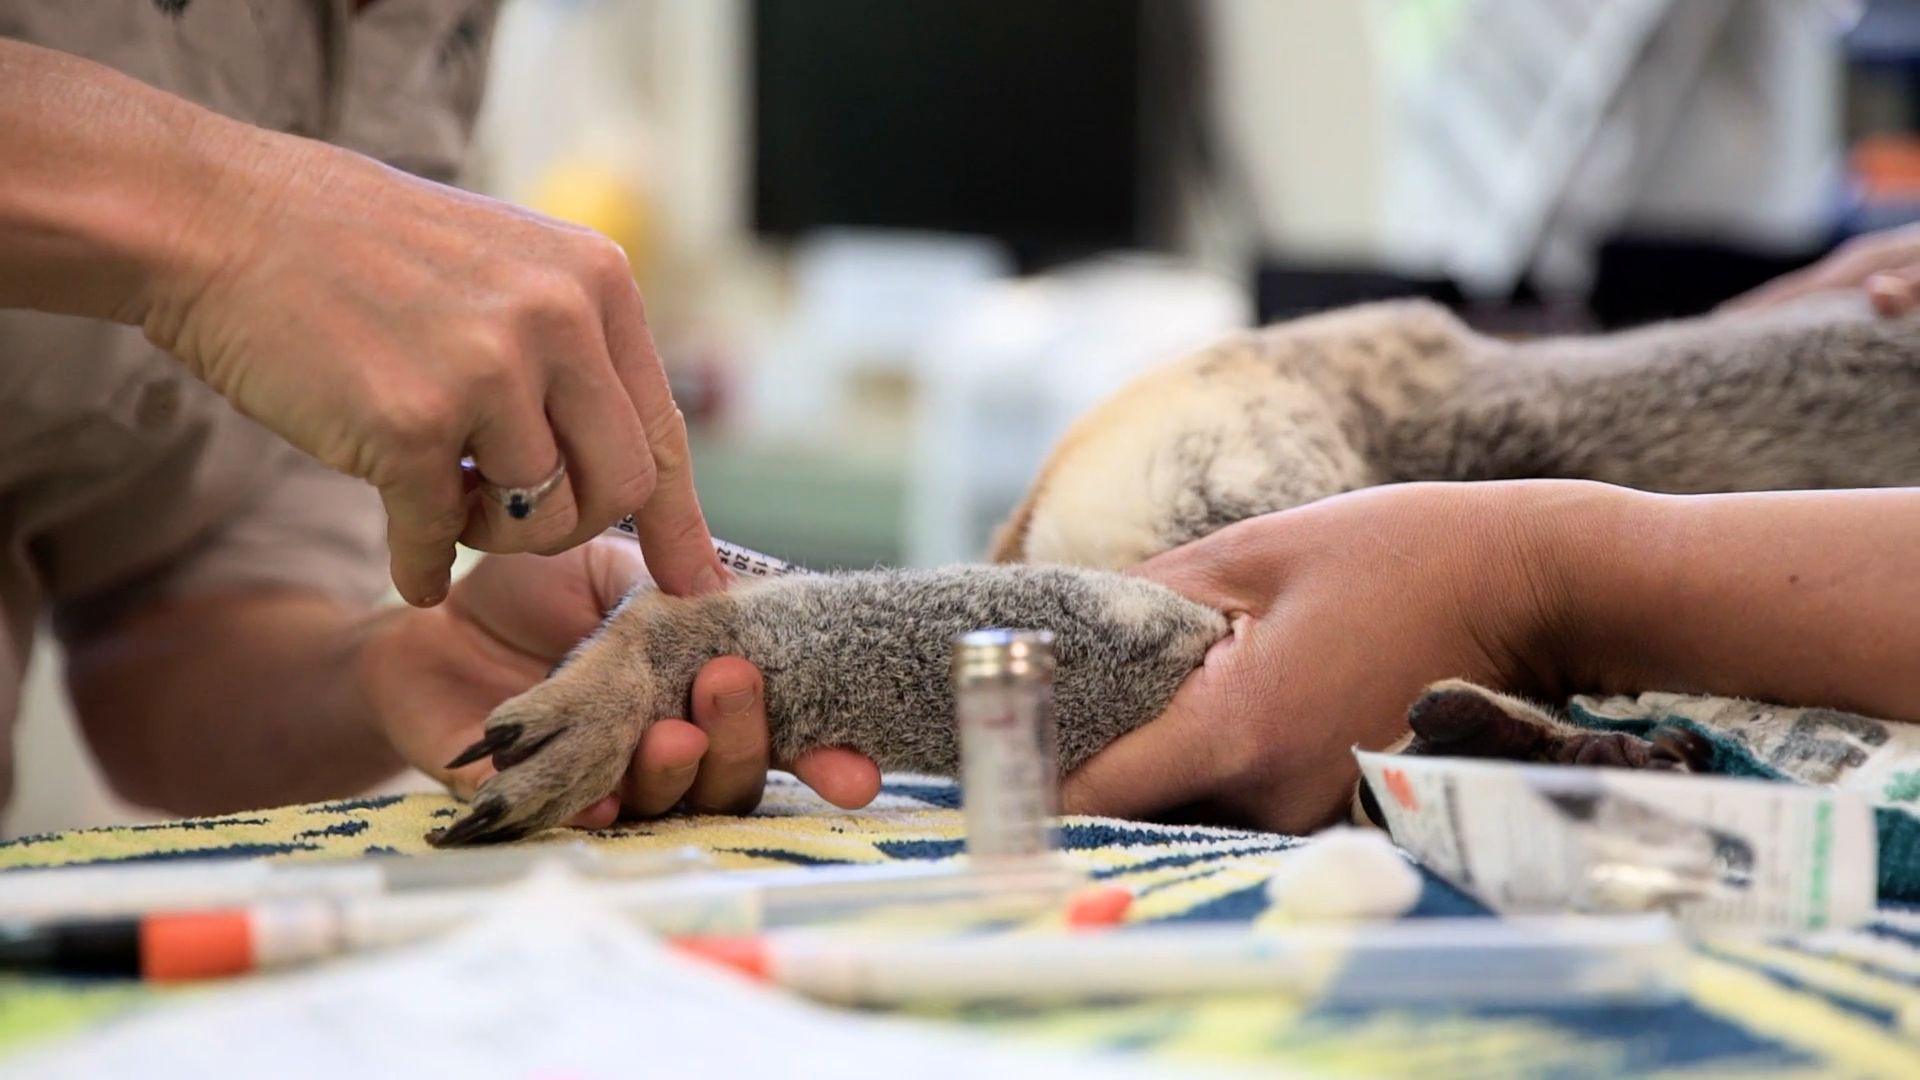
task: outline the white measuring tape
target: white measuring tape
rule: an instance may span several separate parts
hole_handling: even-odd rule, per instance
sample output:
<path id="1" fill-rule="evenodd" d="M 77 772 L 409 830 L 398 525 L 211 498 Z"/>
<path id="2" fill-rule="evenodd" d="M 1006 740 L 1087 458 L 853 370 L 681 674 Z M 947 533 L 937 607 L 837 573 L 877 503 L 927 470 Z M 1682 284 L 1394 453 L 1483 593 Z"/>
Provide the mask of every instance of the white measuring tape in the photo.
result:
<path id="1" fill-rule="evenodd" d="M 771 577 L 808 572 L 803 568 L 715 537 L 711 541 L 724 566 L 737 573 L 760 577 Z M 634 517 L 629 515 L 608 529 L 607 534 L 618 534 L 637 541 L 637 528 Z"/>

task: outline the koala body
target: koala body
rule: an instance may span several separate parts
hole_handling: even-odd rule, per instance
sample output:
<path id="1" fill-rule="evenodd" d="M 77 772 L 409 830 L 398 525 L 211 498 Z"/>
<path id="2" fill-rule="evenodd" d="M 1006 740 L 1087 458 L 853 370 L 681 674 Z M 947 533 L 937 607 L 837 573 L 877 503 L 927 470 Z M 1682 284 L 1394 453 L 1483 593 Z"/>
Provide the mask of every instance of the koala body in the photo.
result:
<path id="1" fill-rule="evenodd" d="M 1227 629 L 1226 617 L 1117 570 L 1241 520 L 1365 486 L 1398 481 L 1567 477 L 1677 493 L 1920 484 L 1920 319 L 1875 319 L 1858 299 L 1801 304 L 1768 314 L 1689 320 L 1619 334 L 1513 343 L 1477 334 L 1438 306 L 1411 301 L 1369 305 L 1255 330 L 1144 376 L 1086 416 L 1063 440 L 995 544 L 996 565 L 788 578 L 691 601 L 638 592 L 550 680 L 501 705 L 459 764 L 491 754 L 501 771 L 482 786 L 470 813 L 438 837 L 440 844 L 502 839 L 562 822 L 611 791 L 648 723 L 686 712 L 691 681 L 702 662 L 725 653 L 745 656 L 764 671 L 774 753 L 785 761 L 814 746 L 852 746 L 889 768 L 951 775 L 957 768 L 948 664 L 953 637 L 989 625 L 1047 629 L 1057 634 L 1060 766 L 1067 768 L 1156 714 Z M 1413 703 L 1415 746 L 1649 767 L 1687 767 L 1689 756 L 1627 737 L 1587 738 L 1524 703 L 1453 681 Z"/>
<path id="2" fill-rule="evenodd" d="M 1476 333 L 1438 305 L 1410 301 L 1366 305 L 1248 332 L 1139 378 L 1082 419 L 1063 439 L 995 544 L 995 559 L 1121 568 L 1237 521 L 1378 483 L 1579 477 L 1670 494 L 1920 484 L 1920 318 L 1878 319 L 1855 297 L 1814 300 L 1770 313 L 1684 320 L 1616 334 L 1511 343 Z"/>

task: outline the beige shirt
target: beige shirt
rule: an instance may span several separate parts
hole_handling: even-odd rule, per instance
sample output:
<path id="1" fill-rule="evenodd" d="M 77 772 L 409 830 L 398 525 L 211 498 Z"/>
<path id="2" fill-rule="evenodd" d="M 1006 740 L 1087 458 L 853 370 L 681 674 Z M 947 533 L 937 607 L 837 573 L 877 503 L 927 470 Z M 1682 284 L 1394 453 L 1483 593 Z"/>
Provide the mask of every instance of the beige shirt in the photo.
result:
<path id="1" fill-rule="evenodd" d="M 77 318 L 0 311 L 0 806 L 12 787 L 11 735 L 21 679 L 37 621 L 49 613 L 63 639 L 82 640 L 129 607 L 155 597 L 248 586 L 301 586 L 371 604 L 387 586 L 384 520 L 376 493 L 359 481 L 331 472 L 238 413 L 132 328 Z M 0 4 L 0 35 L 84 56 L 237 119 L 344 145 L 421 176 L 449 182 L 458 173 L 478 106 L 497 0 L 375 0 L 356 11 L 354 0 L 190 0 L 179 15 L 167 15 L 151 0 L 7 0 Z"/>

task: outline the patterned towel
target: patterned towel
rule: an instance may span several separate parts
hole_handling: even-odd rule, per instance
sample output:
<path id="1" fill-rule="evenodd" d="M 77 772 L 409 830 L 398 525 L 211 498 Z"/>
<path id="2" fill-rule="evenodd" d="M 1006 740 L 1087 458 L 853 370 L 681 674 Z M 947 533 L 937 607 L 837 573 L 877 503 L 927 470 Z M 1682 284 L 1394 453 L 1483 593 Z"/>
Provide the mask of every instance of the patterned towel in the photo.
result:
<path id="1" fill-rule="evenodd" d="M 1874 806 L 1879 845 L 1879 888 L 1881 898 L 1920 902 L 1920 724 L 1890 722 L 1827 708 L 1792 708 L 1736 699 L 1649 693 L 1634 697 L 1574 698 L 1567 711 L 1576 724 L 1645 734 L 1658 725 L 1677 725 L 1706 737 L 1713 746 L 1711 772 L 1828 786 L 1856 793 Z"/>
<path id="2" fill-rule="evenodd" d="M 1166 1061 L 1227 1063 L 1346 1076 L 1418 1075 L 1426 1080 L 1449 1077 L 1647 1074 L 1743 1076 L 1920 1076 L 1920 911 L 1889 908 L 1872 926 L 1781 943 L 1715 946 L 1694 955 L 1687 1000 L 1660 1007 L 1517 1009 L 1334 1009 L 1261 996 L 1061 1008 L 929 1010 L 929 1015 L 1026 1039 L 1123 1049 Z M 835 811 L 789 780 L 775 782 L 761 811 L 750 817 L 682 817 L 597 833 L 598 842 L 623 851 L 698 843 L 729 868 L 951 858 L 962 849 L 956 791 L 946 782 L 893 778 L 879 801 L 860 813 Z M 0 868 L 224 855 L 296 858 L 381 852 L 424 853 L 423 833 L 458 812 L 451 800 L 436 796 L 397 796 L 334 802 L 170 823 L 31 837 L 0 845 Z M 1138 899 L 1130 918 L 1151 922 L 1219 921 L 1274 925 L 1263 885 L 1293 838 L 1256 832 L 1073 818 L 1064 823 L 1064 843 L 1094 876 L 1131 887 Z M 197 992 L 116 985 L 0 980 L 0 1053 L 100 1023 L 159 997 Z M 1431 877 L 1412 917 L 1485 915 L 1474 902 Z"/>

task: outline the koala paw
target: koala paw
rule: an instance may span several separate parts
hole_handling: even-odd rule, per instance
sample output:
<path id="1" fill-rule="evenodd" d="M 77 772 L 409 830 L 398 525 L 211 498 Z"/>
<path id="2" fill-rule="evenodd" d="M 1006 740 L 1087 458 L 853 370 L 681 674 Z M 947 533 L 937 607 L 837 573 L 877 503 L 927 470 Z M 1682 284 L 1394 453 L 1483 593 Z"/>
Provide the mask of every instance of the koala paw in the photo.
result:
<path id="1" fill-rule="evenodd" d="M 1530 762 L 1689 772 L 1706 770 L 1711 760 L 1711 746 L 1699 735 L 1678 727 L 1657 727 L 1647 739 L 1624 732 L 1601 732 L 1577 728 L 1528 703 L 1461 680 L 1447 680 L 1430 686 L 1410 709 L 1408 718 L 1414 737 L 1404 752 L 1412 754 L 1489 758 Z"/>
<path id="2" fill-rule="evenodd" d="M 448 764 L 450 769 L 490 757 L 498 772 L 480 785 L 465 816 L 426 838 L 437 847 L 508 841 L 547 828 L 559 826 L 613 791 L 635 749 L 645 724 L 624 697 L 592 692 L 590 680 L 570 679 L 563 674 L 502 704 L 487 718 L 485 735 Z"/>

